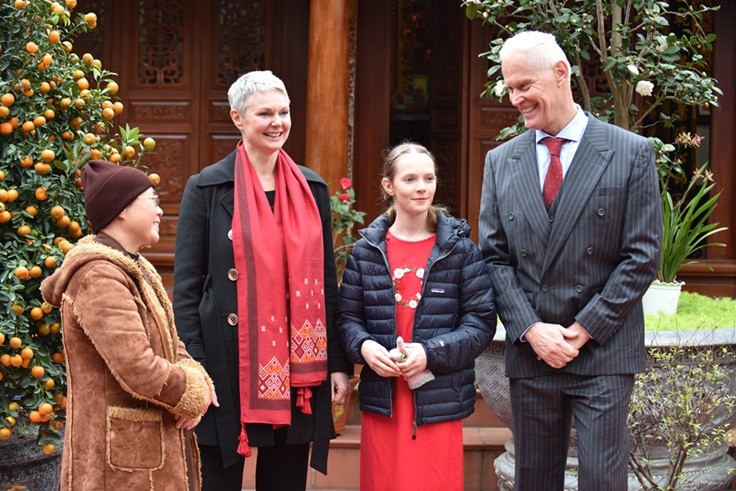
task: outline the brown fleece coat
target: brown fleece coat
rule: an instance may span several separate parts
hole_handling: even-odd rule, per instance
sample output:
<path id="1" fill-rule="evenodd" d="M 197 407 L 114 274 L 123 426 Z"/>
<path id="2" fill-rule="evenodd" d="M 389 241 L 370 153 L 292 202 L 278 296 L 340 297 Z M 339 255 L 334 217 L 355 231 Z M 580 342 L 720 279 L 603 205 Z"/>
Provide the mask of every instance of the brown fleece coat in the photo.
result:
<path id="1" fill-rule="evenodd" d="M 91 236 L 83 239 L 67 256 L 61 268 L 42 283 L 41 290 L 45 300 L 62 309 L 64 347 L 66 354 L 68 390 L 67 420 L 62 463 L 61 490 L 196 490 L 201 488 L 199 457 L 193 432 L 176 429 L 174 415 L 199 416 L 207 409 L 209 385 L 211 381 L 202 367 L 188 355 L 176 332 L 171 305 L 160 278 L 151 264 L 141 256 L 135 259 L 118 250 L 98 242 Z"/>

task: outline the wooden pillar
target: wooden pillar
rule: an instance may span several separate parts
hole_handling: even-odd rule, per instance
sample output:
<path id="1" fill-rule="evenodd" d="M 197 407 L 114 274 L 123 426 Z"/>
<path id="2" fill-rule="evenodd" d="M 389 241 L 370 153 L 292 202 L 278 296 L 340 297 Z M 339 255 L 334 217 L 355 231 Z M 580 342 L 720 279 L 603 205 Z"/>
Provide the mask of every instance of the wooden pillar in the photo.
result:
<path id="1" fill-rule="evenodd" d="M 356 208 L 367 213 L 365 224 L 369 223 L 386 208 L 380 192 L 380 174 L 382 166 L 382 151 L 389 146 L 390 134 L 391 43 L 390 32 L 392 17 L 391 0 L 361 0 L 357 5 L 359 22 L 357 33 L 355 98 L 354 151 L 352 174 L 356 197 Z"/>
<path id="2" fill-rule="evenodd" d="M 728 259 L 736 266 L 736 181 L 736 173 L 733 162 L 736 154 L 736 97 L 733 92 L 736 88 L 736 54 L 733 50 L 736 34 L 733 24 L 736 20 L 736 5 L 729 1 L 722 1 L 720 5 L 720 10 L 713 14 L 716 37 L 713 65 L 714 71 L 713 75 L 723 92 L 719 99 L 719 108 L 712 108 L 710 147 L 710 168 L 715 175 L 716 189 L 723 189 L 711 221 L 719 222 L 721 226 L 727 226 L 729 230 L 716 235 L 708 242 L 722 242 L 727 244 L 726 248 L 707 248 L 707 258 L 712 259 Z"/>
<path id="3" fill-rule="evenodd" d="M 331 192 L 336 191 L 339 187 L 339 178 L 348 175 L 349 129 L 350 41 L 350 20 L 352 0 L 311 0 L 310 11 L 307 84 L 305 164 L 317 172 L 329 183 Z"/>

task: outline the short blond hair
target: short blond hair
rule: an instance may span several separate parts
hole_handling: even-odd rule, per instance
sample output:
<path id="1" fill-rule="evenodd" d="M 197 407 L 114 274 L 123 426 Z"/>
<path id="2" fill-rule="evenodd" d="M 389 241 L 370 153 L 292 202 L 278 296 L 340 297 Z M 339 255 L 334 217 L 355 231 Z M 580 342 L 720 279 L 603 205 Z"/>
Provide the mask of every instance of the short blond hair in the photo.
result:
<path id="1" fill-rule="evenodd" d="M 249 100 L 255 93 L 266 92 L 274 90 L 280 91 L 288 98 L 288 93 L 283 81 L 267 69 L 262 71 L 251 71 L 239 77 L 230 87 L 228 91 L 228 100 L 231 108 L 241 114 L 245 109 Z"/>

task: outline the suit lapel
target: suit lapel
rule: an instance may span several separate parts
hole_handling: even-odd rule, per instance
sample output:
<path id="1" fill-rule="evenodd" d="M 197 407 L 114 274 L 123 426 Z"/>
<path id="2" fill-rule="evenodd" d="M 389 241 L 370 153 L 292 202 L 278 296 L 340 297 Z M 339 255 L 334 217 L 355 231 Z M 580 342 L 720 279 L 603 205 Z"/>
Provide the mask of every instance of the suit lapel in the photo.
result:
<path id="1" fill-rule="evenodd" d="M 536 155 L 535 131 L 527 131 L 524 135 L 525 139 L 519 142 L 510 158 L 513 162 L 508 167 L 513 170 L 510 176 L 512 189 L 518 197 L 530 195 L 531 199 L 519 199 L 523 216 L 527 217 L 532 229 L 545 246 L 549 239 L 551 226 L 541 192 Z"/>
<path id="2" fill-rule="evenodd" d="M 560 192 L 554 221 L 549 238 L 549 242 L 546 252 L 543 273 L 548 269 L 552 261 L 556 258 L 586 206 L 590 196 L 611 159 L 615 151 L 610 149 L 605 137 L 604 126 L 593 117 L 589 116 L 589 122 L 572 161 Z"/>

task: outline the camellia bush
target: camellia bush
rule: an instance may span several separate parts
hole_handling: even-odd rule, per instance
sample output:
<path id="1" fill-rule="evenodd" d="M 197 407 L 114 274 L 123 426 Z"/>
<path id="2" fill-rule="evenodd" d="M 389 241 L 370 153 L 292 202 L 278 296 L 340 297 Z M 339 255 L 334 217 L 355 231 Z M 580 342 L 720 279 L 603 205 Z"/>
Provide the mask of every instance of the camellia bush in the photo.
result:
<path id="1" fill-rule="evenodd" d="M 697 108 L 717 107 L 721 91 L 715 79 L 708 75 L 708 56 L 713 50 L 715 35 L 709 28 L 708 17 L 716 16 L 719 6 L 709 2 L 695 2 L 652 0 L 625 2 L 614 0 L 461 0 L 468 18 L 480 20 L 498 33 L 490 42 L 488 51 L 480 55 L 491 61 L 484 95 L 503 99 L 509 95 L 501 73 L 500 51 L 504 41 L 518 32 L 536 30 L 554 33 L 558 42 L 568 56 L 572 67 L 572 79 L 581 107 L 599 118 L 628 130 L 658 134 L 657 127 L 675 128 L 680 135 L 689 129 L 682 126 L 681 115 Z M 654 137 L 664 217 L 663 253 L 657 281 L 670 283 L 676 281 L 676 274 L 692 254 L 701 254 L 705 247 L 726 247 L 708 239 L 727 228 L 708 221 L 719 200 L 708 165 L 691 162 L 692 176 L 686 175 L 681 161 L 673 154 L 675 146 Z M 502 140 L 522 132 L 524 128 L 520 122 L 501 131 L 496 138 Z M 592 81 L 604 79 L 607 91 L 599 94 L 591 94 Z M 683 144 L 681 135 L 674 143 Z"/>
<path id="2" fill-rule="evenodd" d="M 59 311 L 43 301 L 39 289 L 40 283 L 60 265 L 67 253 L 86 230 L 79 169 L 90 159 L 103 159 L 122 165 L 138 165 L 140 157 L 156 145 L 151 138 L 142 141 L 137 128 L 114 128 L 114 118 L 125 109 L 117 96 L 119 87 L 113 78 L 115 74 L 104 69 L 101 62 L 90 54 L 75 55 L 72 42 L 76 36 L 96 27 L 96 14 L 75 12 L 77 0 L 0 0 L 0 367 L 0 441 L 17 436 L 37 435 L 37 441 L 46 453 L 54 453 L 65 418 L 66 396 L 65 363 Z"/>
<path id="3" fill-rule="evenodd" d="M 609 0 L 461 0 L 468 18 L 477 19 L 490 26 L 498 33 L 490 43 L 488 52 L 480 54 L 491 62 L 485 94 L 502 100 L 509 94 L 502 78 L 499 53 L 505 39 L 521 31 L 538 30 L 555 34 L 557 41 L 569 57 L 574 85 L 579 94 L 579 104 L 597 117 L 623 128 L 636 131 L 650 125 L 674 126 L 679 117 L 675 106 L 717 106 L 717 99 L 721 92 L 715 79 L 707 75 L 707 58 L 703 55 L 712 52 L 715 36 L 704 24 L 704 17 L 719 9 L 708 2 L 668 2 L 661 0 L 643 0 L 632 2 Z M 591 78 L 603 75 L 608 91 L 598 95 L 591 94 L 589 87 Z M 522 130 L 520 124 L 503 131 L 500 137 L 507 138 Z"/>

